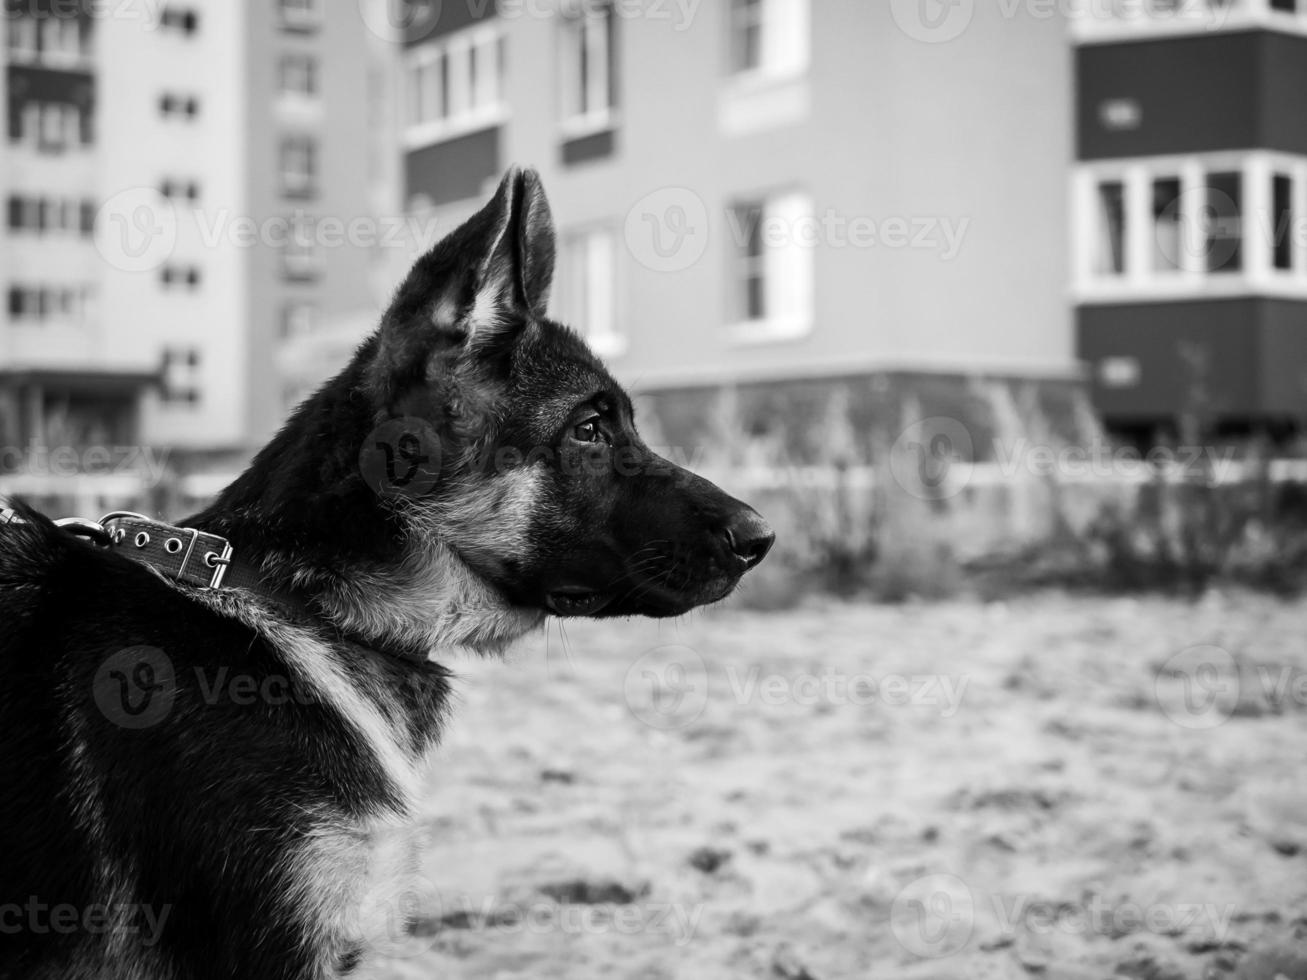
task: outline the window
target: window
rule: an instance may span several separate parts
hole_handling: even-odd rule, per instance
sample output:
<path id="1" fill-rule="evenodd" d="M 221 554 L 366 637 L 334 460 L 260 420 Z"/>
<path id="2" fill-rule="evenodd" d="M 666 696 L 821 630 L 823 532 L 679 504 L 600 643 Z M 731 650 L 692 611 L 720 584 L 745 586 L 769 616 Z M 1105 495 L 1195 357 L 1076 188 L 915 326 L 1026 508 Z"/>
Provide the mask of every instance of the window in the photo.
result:
<path id="1" fill-rule="evenodd" d="M 165 290 L 175 290 L 196 291 L 200 288 L 202 281 L 202 272 L 197 266 L 168 264 L 160 268 L 159 273 L 160 282 Z"/>
<path id="2" fill-rule="evenodd" d="M 308 281 L 316 279 L 321 271 L 321 255 L 316 243 L 315 229 L 312 221 L 297 215 L 296 219 L 288 220 L 286 240 L 281 248 L 283 278 L 294 281 Z"/>
<path id="3" fill-rule="evenodd" d="M 809 0 L 730 0 L 731 69 L 734 74 L 782 78 L 800 75 L 807 70 L 810 56 L 809 27 Z"/>
<path id="4" fill-rule="evenodd" d="M 728 212 L 728 231 L 732 247 L 731 290 L 731 315 L 741 339 L 766 339 L 798 336 L 811 331 L 814 306 L 813 288 L 817 232 L 811 200 L 803 193 L 793 192 L 736 203 Z"/>
<path id="5" fill-rule="evenodd" d="M 84 321 L 90 300 L 91 291 L 89 287 L 13 285 L 9 288 L 8 301 L 10 320 L 19 323 L 40 323 L 54 320 L 76 325 Z"/>
<path id="6" fill-rule="evenodd" d="M 162 395 L 165 404 L 196 405 L 200 399 L 200 352 L 192 348 L 168 348 L 164 350 Z"/>
<path id="7" fill-rule="evenodd" d="M 287 197 L 298 198 L 312 197 L 317 193 L 318 163 L 318 144 L 315 138 L 304 136 L 294 136 L 283 138 L 280 151 L 280 167 L 282 190 Z"/>
<path id="8" fill-rule="evenodd" d="M 89 142 L 89 132 L 84 123 L 81 109 L 76 105 L 69 103 L 47 102 L 27 102 L 20 112 L 11 117 L 11 136 L 15 142 L 26 143 L 42 154 L 57 155 Z"/>
<path id="9" fill-rule="evenodd" d="M 20 141 L 34 146 L 38 153 L 57 155 L 89 141 L 82 120 L 81 109 L 68 102 L 29 102 L 22 110 L 14 136 Z"/>
<path id="10" fill-rule="evenodd" d="M 160 97 L 159 104 L 160 113 L 166 119 L 177 119 L 191 121 L 198 117 L 200 109 L 199 99 L 194 96 L 186 96 L 170 93 L 165 93 Z"/>
<path id="11" fill-rule="evenodd" d="M 1243 266 L 1242 230 L 1242 175 L 1237 172 L 1211 173 L 1207 179 L 1203 226 L 1205 241 L 1206 268 L 1209 273 L 1231 273 L 1241 271 Z"/>
<path id="12" fill-rule="evenodd" d="M 282 311 L 281 334 L 284 339 L 306 336 L 312 333 L 316 330 L 318 322 L 318 309 L 314 304 L 297 302 L 285 305 Z"/>
<path id="13" fill-rule="evenodd" d="M 16 16 L 8 20 L 7 35 L 7 46 L 11 62 L 35 61 L 38 55 L 38 22 L 34 18 L 26 16 Z"/>
<path id="14" fill-rule="evenodd" d="M 280 58 L 279 77 L 279 90 L 284 94 L 312 98 L 318 95 L 319 72 L 317 59 L 311 55 L 301 54 L 285 54 Z"/>
<path id="15" fill-rule="evenodd" d="M 62 16 L 53 11 L 39 20 L 40 58 L 44 62 L 55 65 L 77 64 L 84 54 L 80 21 L 74 17 Z"/>
<path id="16" fill-rule="evenodd" d="M 33 231 L 43 233 L 49 232 L 57 234 L 90 235 L 93 226 L 95 207 L 93 203 L 70 199 L 27 197 L 12 194 L 8 199 L 8 227 L 14 231 Z M 88 208 L 90 215 L 89 225 L 86 217 Z"/>
<path id="17" fill-rule="evenodd" d="M 614 356 L 622 352 L 626 344 L 618 325 L 617 294 L 617 236 L 610 228 L 584 230 L 564 237 L 560 257 L 559 293 L 554 309 L 559 318 L 582 334 L 595 352 L 603 356 Z"/>
<path id="18" fill-rule="evenodd" d="M 1086 233 L 1075 235 L 1079 289 L 1111 298 L 1126 292 L 1150 294 L 1163 298 L 1197 294 L 1229 295 L 1273 285 L 1275 290 L 1292 288 L 1295 296 L 1307 292 L 1307 257 L 1304 253 L 1304 215 L 1307 211 L 1307 157 L 1266 150 L 1082 164 L 1078 178 L 1076 226 Z"/>
<path id="19" fill-rule="evenodd" d="M 191 203 L 197 203 L 201 196 L 199 183 L 193 180 L 179 179 L 164 179 L 160 185 L 160 194 L 170 200 L 184 200 Z"/>
<path id="20" fill-rule="evenodd" d="M 610 127 L 612 112 L 616 104 L 615 21 L 611 5 L 587 3 L 583 6 L 581 15 L 564 18 L 562 22 L 563 120 L 565 129 L 575 132 L 593 132 Z"/>
<path id="21" fill-rule="evenodd" d="M 166 30 L 172 31 L 186 37 L 191 37 L 198 31 L 199 19 L 198 13 L 193 9 L 174 6 L 165 6 L 160 15 L 160 26 Z"/>
<path id="22" fill-rule="evenodd" d="M 1292 199 L 1293 181 L 1289 175 L 1275 172 L 1272 176 L 1272 207 L 1273 223 L 1271 227 L 1273 238 L 1273 267 L 1278 270 L 1287 271 L 1293 269 L 1294 259 L 1294 216 Z"/>
<path id="23" fill-rule="evenodd" d="M 1124 185 L 1118 181 L 1107 181 L 1098 186 L 1099 226 L 1098 248 L 1095 261 L 1096 271 L 1101 275 L 1119 275 L 1125 272 Z"/>
<path id="24" fill-rule="evenodd" d="M 315 31 L 322 23 L 322 11 L 319 0 L 278 0 L 280 19 L 283 29 L 293 31 Z"/>
<path id="25" fill-rule="evenodd" d="M 1157 272 L 1180 271 L 1183 266 L 1182 250 L 1186 244 L 1183 237 L 1182 186 L 1180 178 L 1167 176 L 1153 179 L 1151 187 L 1152 199 L 1152 269 Z"/>
<path id="26" fill-rule="evenodd" d="M 409 52 L 406 70 L 408 107 L 406 140 L 411 145 L 421 145 L 446 139 L 498 124 L 503 116 L 501 69 L 503 44 L 499 27 L 492 23 L 465 31 L 438 42 L 426 44 Z"/>

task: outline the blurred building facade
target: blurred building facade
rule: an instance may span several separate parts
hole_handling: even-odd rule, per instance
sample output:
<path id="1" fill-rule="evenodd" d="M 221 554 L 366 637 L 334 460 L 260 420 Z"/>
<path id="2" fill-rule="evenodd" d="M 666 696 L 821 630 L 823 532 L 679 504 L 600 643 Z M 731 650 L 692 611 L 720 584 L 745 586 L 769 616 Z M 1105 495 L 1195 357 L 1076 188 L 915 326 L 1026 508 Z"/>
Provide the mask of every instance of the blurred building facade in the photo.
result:
<path id="1" fill-rule="evenodd" d="M 8 0 L 4 89 L 9 137 L 0 153 L 0 174 L 8 215 L 0 239 L 6 315 L 0 323 L 0 420 L 5 447 L 154 445 L 201 453 L 244 451 L 264 440 L 281 420 L 284 391 L 275 356 L 282 338 L 312 331 L 317 318 L 357 306 L 370 289 L 376 249 L 370 237 L 328 239 L 319 222 L 372 221 L 379 209 L 375 155 L 358 130 L 386 77 L 354 7 L 314 0 L 197 0 L 144 4 Z"/>
<path id="2" fill-rule="evenodd" d="M 1090 365 L 1095 402 L 1110 428 L 1139 442 L 1264 434 L 1279 440 L 1301 429 L 1307 408 L 1307 111 L 1307 5 L 1295 0 L 1205 0 L 1180 6 L 1167 17 L 1088 21 L 1076 25 L 1078 161 L 1074 177 L 1077 354 Z"/>
<path id="3" fill-rule="evenodd" d="M 871 454 L 872 420 L 892 428 L 906 399 L 916 411 L 991 422 L 994 413 L 1014 415 L 1014 399 L 1034 398 L 1063 419 L 1074 419 L 1080 385 L 1067 297 L 1068 229 L 1066 175 L 1071 164 L 1071 52 L 1061 19 L 1008 19 L 980 5 L 966 34 L 947 45 L 928 45 L 901 29 L 887 5 L 801 0 L 734 0 L 730 3 L 600 2 L 593 0 L 381 0 L 397 47 L 396 134 L 404 208 L 430 233 L 416 248 L 445 234 L 482 204 L 508 165 L 539 168 L 559 224 L 560 251 L 550 313 L 578 328 L 650 407 L 645 422 L 666 445 L 702 446 L 706 427 L 754 435 L 802 461 L 829 451 L 858 460 Z M 336 321 L 292 358 L 319 371 L 340 363 L 376 318 L 372 309 Z M 413 253 L 390 255 L 396 283 Z"/>

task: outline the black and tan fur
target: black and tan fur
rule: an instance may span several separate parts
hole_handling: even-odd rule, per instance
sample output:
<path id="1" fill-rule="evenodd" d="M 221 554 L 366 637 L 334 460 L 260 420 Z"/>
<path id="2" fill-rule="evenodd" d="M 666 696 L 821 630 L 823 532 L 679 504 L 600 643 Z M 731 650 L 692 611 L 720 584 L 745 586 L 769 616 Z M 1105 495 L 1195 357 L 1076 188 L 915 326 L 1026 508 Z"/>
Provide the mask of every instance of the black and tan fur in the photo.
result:
<path id="1" fill-rule="evenodd" d="M 260 569 L 268 589 L 201 591 L 168 583 L 142 564 L 57 529 L 44 516 L 24 510 L 27 523 L 0 528 L 0 977 L 27 980 L 325 978 L 353 974 L 366 957 L 376 892 L 411 860 L 403 830 L 425 756 L 438 739 L 449 698 L 448 673 L 431 655 L 450 646 L 496 652 L 552 615 L 673 616 L 724 597 L 771 546 L 771 531 L 751 509 L 651 453 L 640 440 L 627 396 L 575 333 L 544 315 L 555 257 L 552 219 L 536 175 L 513 171 L 484 209 L 416 263 L 373 335 L 339 376 L 315 393 L 211 508 L 183 523 L 228 537 L 240 557 Z M 388 492 L 362 471 L 360 451 L 388 419 L 417 420 L 434 441 L 409 461 L 423 470 L 422 492 Z M 144 727 L 125 726 L 102 707 L 106 685 L 131 683 L 135 650 L 166 659 L 169 674 L 150 689 L 167 700 L 167 712 Z M 69 907 L 83 916 L 73 928 L 43 928 L 33 907 Z M 263 696 L 237 698 L 234 676 Z"/>

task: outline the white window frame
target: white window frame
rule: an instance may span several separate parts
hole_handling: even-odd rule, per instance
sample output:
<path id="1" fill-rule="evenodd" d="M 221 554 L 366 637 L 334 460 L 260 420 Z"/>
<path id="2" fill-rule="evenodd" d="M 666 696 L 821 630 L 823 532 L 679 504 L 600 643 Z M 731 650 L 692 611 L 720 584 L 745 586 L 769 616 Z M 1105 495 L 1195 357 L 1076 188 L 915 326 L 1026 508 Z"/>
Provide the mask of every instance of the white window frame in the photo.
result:
<path id="1" fill-rule="evenodd" d="M 286 52 L 281 55 L 278 65 L 278 91 L 280 96 L 291 99 L 317 102 L 321 96 L 321 65 L 316 55 L 305 52 Z M 288 77 L 293 77 L 302 84 L 294 87 L 286 85 Z M 289 73 L 288 66 L 295 66 Z"/>
<path id="2" fill-rule="evenodd" d="M 36 18 L 28 16 L 17 16 L 7 22 L 6 48 L 10 62 L 15 64 L 35 62 L 39 58 L 38 41 L 39 22 Z"/>
<path id="3" fill-rule="evenodd" d="M 40 57 L 41 63 L 54 67 L 76 67 L 85 63 L 87 59 L 81 45 L 81 29 L 77 18 L 58 16 L 51 14 L 39 20 L 42 37 Z"/>
<path id="4" fill-rule="evenodd" d="M 319 141 L 314 136 L 297 134 L 283 137 L 280 143 L 278 161 L 282 193 L 289 196 L 315 196 L 319 189 L 319 173 L 321 166 L 321 149 Z M 292 166 L 296 161 L 299 166 Z"/>
<path id="5" fill-rule="evenodd" d="M 288 219 L 286 237 L 280 248 L 282 273 L 285 278 L 298 281 L 314 279 L 321 275 L 324 265 L 324 257 L 316 237 L 315 220 L 301 216 Z"/>
<path id="6" fill-rule="evenodd" d="M 320 309 L 316 303 L 296 300 L 287 303 L 283 308 L 282 334 L 281 340 L 290 341 L 317 333 L 321 320 Z"/>
<path id="7" fill-rule="evenodd" d="M 815 279 L 817 239 L 804 233 L 804 228 L 816 230 L 814 201 L 806 191 L 795 187 L 740 199 L 731 208 L 761 206 L 762 256 L 750 259 L 743 253 L 748 244 L 743 239 L 747 229 L 738 227 L 734 216 L 729 218 L 726 238 L 730 249 L 728 278 L 731 309 L 729 333 L 737 342 L 752 343 L 798 339 L 811 333 L 815 319 Z M 745 261 L 761 261 L 763 270 L 764 312 L 760 319 L 741 316 L 740 301 Z"/>
<path id="8" fill-rule="evenodd" d="M 611 129 L 615 125 L 616 107 L 614 103 L 613 76 L 617 68 L 612 42 L 615 14 L 611 6 L 582 3 L 579 12 L 562 17 L 560 28 L 560 56 L 562 108 L 562 130 L 567 137 L 578 137 Z M 582 64 L 583 58 L 589 70 L 582 90 Z"/>
<path id="9" fill-rule="evenodd" d="M 811 60 L 811 0 L 761 0 L 760 59 L 756 66 L 738 69 L 734 65 L 734 47 L 736 43 L 737 18 L 735 0 L 731 0 L 727 5 L 731 51 L 732 82 L 738 86 L 769 85 L 798 78 L 807 74 Z"/>
<path id="10" fill-rule="evenodd" d="M 322 0 L 278 0 L 278 10 L 283 26 L 298 30 L 311 30 L 320 27 L 323 22 L 323 11 Z"/>
<path id="11" fill-rule="evenodd" d="M 405 56 L 404 78 L 405 118 L 404 141 L 406 148 L 411 149 L 446 141 L 504 123 L 508 115 L 503 89 L 500 50 L 504 33 L 499 22 L 486 22 L 412 49 Z M 447 92 L 442 90 L 441 59 L 446 62 Z M 471 69 L 473 48 L 477 53 L 475 59 L 475 78 Z M 439 114 L 442 104 L 448 108 L 445 115 Z"/>
<path id="12" fill-rule="evenodd" d="M 1073 38 L 1080 43 L 1107 42 L 1148 37 L 1207 35 L 1217 30 L 1225 32 L 1268 29 L 1307 35 L 1307 5 L 1298 0 L 1299 10 L 1283 11 L 1272 9 L 1270 0 L 1230 0 L 1227 7 L 1219 0 L 1176 0 L 1173 13 L 1166 11 L 1164 5 L 1155 1 L 1150 3 L 1082 5 L 1083 13 L 1070 19 L 1070 28 Z"/>
<path id="13" fill-rule="evenodd" d="M 1079 303 L 1188 299 L 1256 294 L 1307 299 L 1307 157 L 1259 150 L 1102 161 L 1078 165 L 1072 176 L 1072 282 Z M 1241 176 L 1241 268 L 1234 271 L 1207 271 L 1205 256 L 1192 249 L 1181 249 L 1179 269 L 1157 269 L 1153 260 L 1155 245 L 1152 210 L 1153 180 L 1178 176 L 1181 184 L 1182 237 L 1202 234 L 1204 193 L 1208 174 L 1238 172 Z M 1101 239 L 1098 187 L 1106 181 L 1120 181 L 1124 187 L 1124 273 L 1102 273 L 1096 267 L 1095 258 Z M 1290 178 L 1290 226 L 1278 230 L 1279 216 L 1274 213 L 1273 179 L 1278 173 Z M 1275 235 L 1281 231 L 1291 239 L 1291 269 L 1275 268 Z"/>
<path id="14" fill-rule="evenodd" d="M 621 301 L 623 275 L 621 269 L 618 231 L 613 224 L 600 224 L 575 228 L 561 235 L 559 290 L 553 313 L 582 335 L 595 353 L 602 357 L 618 357 L 626 351 L 629 341 L 621 329 L 623 313 Z"/>

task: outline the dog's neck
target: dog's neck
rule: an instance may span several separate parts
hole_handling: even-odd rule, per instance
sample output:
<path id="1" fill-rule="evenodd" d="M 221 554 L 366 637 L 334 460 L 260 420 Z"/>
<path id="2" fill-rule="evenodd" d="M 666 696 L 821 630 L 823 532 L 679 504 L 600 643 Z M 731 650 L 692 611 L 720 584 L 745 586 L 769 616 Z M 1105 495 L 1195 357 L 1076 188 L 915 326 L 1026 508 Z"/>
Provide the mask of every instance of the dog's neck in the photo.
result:
<path id="1" fill-rule="evenodd" d="M 378 421 L 359 391 L 358 369 L 353 366 L 309 400 L 214 503 L 187 523 L 229 539 L 238 558 L 257 570 L 270 591 L 294 595 L 338 630 L 379 646 L 424 653 L 445 647 L 461 646 L 496 653 L 543 621 L 543 612 L 513 606 L 463 561 L 456 551 L 371 490 L 359 472 L 358 449 Z"/>

